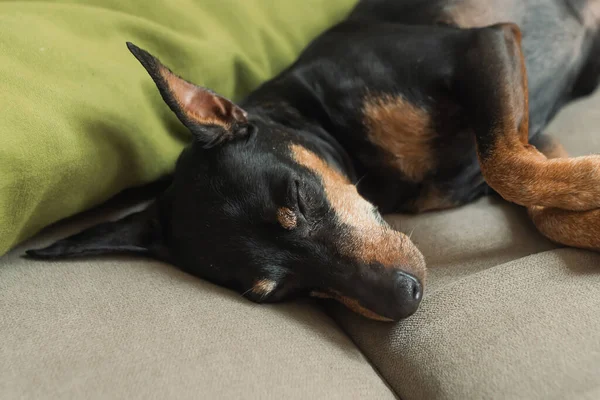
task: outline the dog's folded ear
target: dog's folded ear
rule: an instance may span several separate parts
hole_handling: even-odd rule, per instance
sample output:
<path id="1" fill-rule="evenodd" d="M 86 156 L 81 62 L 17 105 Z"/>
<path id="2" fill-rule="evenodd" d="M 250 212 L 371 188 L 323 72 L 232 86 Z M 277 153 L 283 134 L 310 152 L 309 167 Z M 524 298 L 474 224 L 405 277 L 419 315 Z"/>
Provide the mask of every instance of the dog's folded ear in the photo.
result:
<path id="1" fill-rule="evenodd" d="M 163 239 L 162 230 L 159 220 L 157 206 L 153 205 L 146 210 L 129 215 L 117 221 L 99 224 L 64 239 L 60 240 L 45 248 L 25 251 L 28 256 L 35 259 L 61 259 L 112 253 L 135 254 L 152 257 L 164 261 L 168 261 L 168 253 Z"/>
<path id="2" fill-rule="evenodd" d="M 249 128 L 246 112 L 229 100 L 217 94 L 210 90 L 193 84 L 176 75 L 156 58 L 144 50 L 127 41 L 128 47 L 132 54 L 136 57 L 149 73 L 159 90 L 162 97 L 183 124 L 191 131 L 195 138 L 206 148 L 212 147 L 226 141 L 247 135 Z"/>

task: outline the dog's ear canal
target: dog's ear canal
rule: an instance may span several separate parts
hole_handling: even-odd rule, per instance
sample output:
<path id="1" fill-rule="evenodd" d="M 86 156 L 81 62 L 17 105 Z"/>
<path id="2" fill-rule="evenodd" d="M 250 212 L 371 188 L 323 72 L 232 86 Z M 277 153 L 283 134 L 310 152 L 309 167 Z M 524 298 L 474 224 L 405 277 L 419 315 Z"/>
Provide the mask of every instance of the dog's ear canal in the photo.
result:
<path id="1" fill-rule="evenodd" d="M 163 99 L 186 127 L 191 131 L 194 136 L 205 148 L 209 148 L 229 140 L 247 135 L 249 131 L 249 126 L 246 112 L 229 100 L 217 94 L 210 90 L 193 84 L 176 75 L 151 54 L 129 42 L 126 43 L 132 54 L 136 57 L 149 73 L 158 88 Z"/>
<path id="2" fill-rule="evenodd" d="M 119 220 L 96 225 L 81 232 L 56 242 L 45 248 L 26 251 L 27 256 L 37 259 L 61 259 L 114 253 L 135 254 L 152 257 L 164 261 L 169 261 L 168 253 L 158 216 L 157 205 L 151 205 L 148 209 L 127 216 Z"/>

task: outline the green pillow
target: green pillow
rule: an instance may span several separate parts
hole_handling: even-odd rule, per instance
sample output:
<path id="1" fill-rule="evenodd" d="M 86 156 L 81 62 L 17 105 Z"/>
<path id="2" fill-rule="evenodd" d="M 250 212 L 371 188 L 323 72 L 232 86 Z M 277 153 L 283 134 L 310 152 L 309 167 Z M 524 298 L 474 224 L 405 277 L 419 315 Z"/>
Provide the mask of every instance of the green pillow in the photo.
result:
<path id="1" fill-rule="evenodd" d="M 357 0 L 119 0 L 25 1 L 0 1 L 0 181 L 0 255 L 49 224 L 101 203 L 126 188 L 148 183 L 170 172 L 179 153 L 188 139 L 187 132 L 162 101 L 151 79 L 126 48 L 125 41 L 131 41 L 157 56 L 176 73 L 196 83 L 213 89 L 225 96 L 238 99 L 291 63 L 307 43 L 322 31 L 344 17 Z"/>

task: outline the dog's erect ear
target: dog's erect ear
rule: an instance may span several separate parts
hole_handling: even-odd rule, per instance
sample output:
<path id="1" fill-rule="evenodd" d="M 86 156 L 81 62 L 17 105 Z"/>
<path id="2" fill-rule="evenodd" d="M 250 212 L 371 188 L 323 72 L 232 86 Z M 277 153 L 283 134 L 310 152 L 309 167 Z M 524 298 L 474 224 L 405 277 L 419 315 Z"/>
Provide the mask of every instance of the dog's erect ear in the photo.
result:
<path id="1" fill-rule="evenodd" d="M 229 100 L 208 89 L 197 86 L 176 75 L 165 66 L 155 57 L 131 43 L 127 42 L 128 47 L 132 54 L 136 57 L 149 73 L 159 90 L 162 97 L 183 124 L 193 133 L 195 137 L 204 147 L 208 148 L 237 137 L 245 136 L 249 130 L 246 112 Z"/>
<path id="2" fill-rule="evenodd" d="M 152 205 L 146 210 L 129 215 L 117 221 L 104 223 L 94 226 L 57 242 L 43 249 L 31 250 L 26 251 L 27 256 L 37 259 L 61 259 L 112 253 L 135 254 L 143 255 L 167 261 L 168 256 L 162 235 L 162 230 L 158 218 L 156 205 Z"/>

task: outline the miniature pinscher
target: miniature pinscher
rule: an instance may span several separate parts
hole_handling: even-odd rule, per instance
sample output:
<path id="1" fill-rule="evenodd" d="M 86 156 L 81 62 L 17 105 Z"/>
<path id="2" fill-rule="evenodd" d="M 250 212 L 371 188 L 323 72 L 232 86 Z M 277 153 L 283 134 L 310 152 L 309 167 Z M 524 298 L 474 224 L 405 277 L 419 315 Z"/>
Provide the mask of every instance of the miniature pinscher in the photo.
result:
<path id="1" fill-rule="evenodd" d="M 347 18 L 315 39 L 292 65 L 237 104 L 212 91 L 182 79 L 147 52 L 128 42 L 128 48 L 146 69 L 167 105 L 193 135 L 177 162 L 171 186 L 147 209 L 114 222 L 100 224 L 43 249 L 28 251 L 28 255 L 42 260 L 109 253 L 134 253 L 168 262 L 190 273 L 232 289 L 257 302 L 278 302 L 301 296 L 332 298 L 370 319 L 399 320 L 414 314 L 422 299 L 426 277 L 425 258 L 406 235 L 391 228 L 382 217 L 383 213 L 428 211 L 457 207 L 492 192 L 527 209 L 538 230 L 556 243 L 600 251 L 600 156 L 569 158 L 557 143 L 543 133 L 548 123 L 566 103 L 594 92 L 600 80 L 600 0 L 361 0 Z"/>

